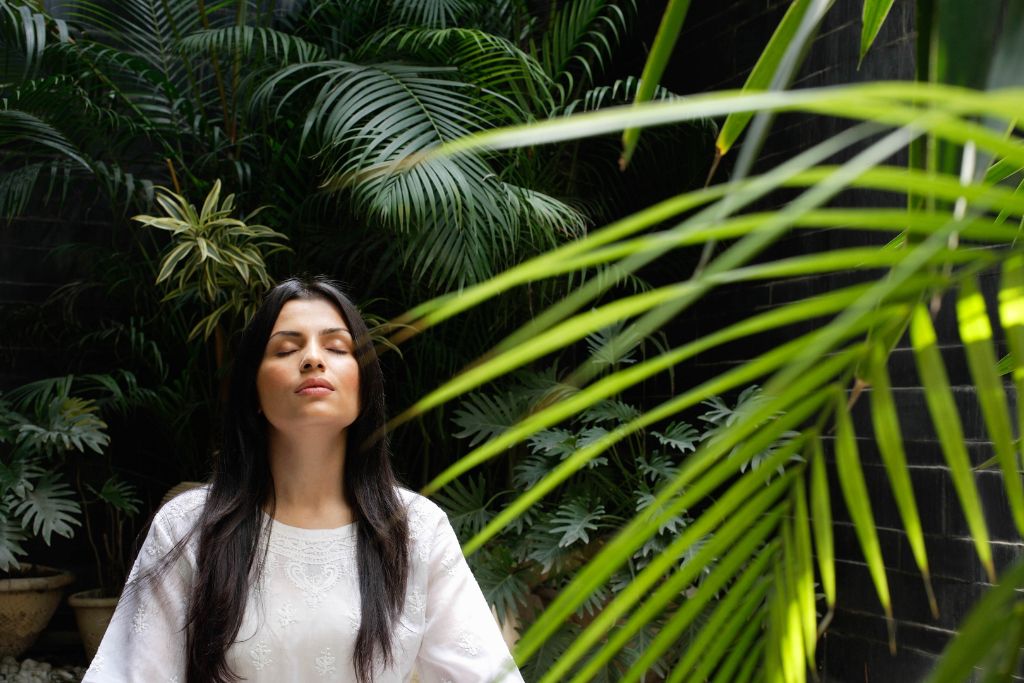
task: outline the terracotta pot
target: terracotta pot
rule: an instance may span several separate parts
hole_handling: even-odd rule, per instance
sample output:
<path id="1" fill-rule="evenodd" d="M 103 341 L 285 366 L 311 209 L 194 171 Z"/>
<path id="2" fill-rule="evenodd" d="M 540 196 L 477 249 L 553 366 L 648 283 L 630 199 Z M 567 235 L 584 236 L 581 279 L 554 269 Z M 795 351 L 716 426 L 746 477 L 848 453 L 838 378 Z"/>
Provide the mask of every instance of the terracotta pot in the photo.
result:
<path id="1" fill-rule="evenodd" d="M 104 597 L 102 589 L 92 589 L 75 593 L 69 596 L 68 603 L 75 610 L 76 620 L 88 662 L 93 659 L 105 632 L 111 620 L 118 601 L 118 597 Z"/>
<path id="2" fill-rule="evenodd" d="M 63 588 L 73 582 L 74 577 L 71 573 L 41 565 L 22 564 L 14 577 L 0 580 L 0 657 L 9 656 L 18 657 L 34 643 L 48 623 L 61 600 Z"/>

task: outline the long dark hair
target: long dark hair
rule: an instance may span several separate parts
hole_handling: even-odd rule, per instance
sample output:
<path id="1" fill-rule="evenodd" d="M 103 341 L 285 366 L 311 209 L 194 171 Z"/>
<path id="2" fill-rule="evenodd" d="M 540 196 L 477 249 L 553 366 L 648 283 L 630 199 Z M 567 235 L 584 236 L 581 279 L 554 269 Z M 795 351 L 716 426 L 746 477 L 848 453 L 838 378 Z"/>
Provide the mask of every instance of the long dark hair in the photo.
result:
<path id="1" fill-rule="evenodd" d="M 403 608 L 409 569 L 407 516 L 397 491 L 384 427 L 386 419 L 381 368 L 366 325 L 356 308 L 332 281 L 320 276 L 308 279 L 290 278 L 271 288 L 242 334 L 235 354 L 223 424 L 223 442 L 206 501 L 193 532 L 197 540 L 197 565 L 187 617 L 186 683 L 228 683 L 238 678 L 227 665 L 226 653 L 239 632 L 251 582 L 262 571 L 265 554 L 259 555 L 260 539 L 269 532 L 262 513 L 264 502 L 273 499 L 273 484 L 268 460 L 265 418 L 258 411 L 256 377 L 272 329 L 284 304 L 293 299 L 322 299 L 337 307 L 353 336 L 355 355 L 359 363 L 360 414 L 347 431 L 348 448 L 344 466 L 344 491 L 357 525 L 357 559 L 362 619 L 355 644 L 353 664 L 359 683 L 371 681 L 376 657 L 387 667 L 394 663 L 392 633 Z"/>

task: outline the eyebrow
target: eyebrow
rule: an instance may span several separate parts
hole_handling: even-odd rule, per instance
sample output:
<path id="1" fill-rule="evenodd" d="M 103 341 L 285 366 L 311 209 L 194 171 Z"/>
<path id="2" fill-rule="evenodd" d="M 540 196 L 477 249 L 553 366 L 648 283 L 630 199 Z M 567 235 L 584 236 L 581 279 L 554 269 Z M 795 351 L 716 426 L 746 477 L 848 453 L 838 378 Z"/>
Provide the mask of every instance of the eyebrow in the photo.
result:
<path id="1" fill-rule="evenodd" d="M 343 327 L 336 327 L 332 328 L 327 328 L 319 331 L 319 335 L 322 336 L 342 332 L 352 337 L 351 332 L 347 329 Z M 305 336 L 301 332 L 288 330 L 282 330 L 272 334 L 268 340 L 278 335 L 281 335 L 289 337 L 301 337 Z"/>

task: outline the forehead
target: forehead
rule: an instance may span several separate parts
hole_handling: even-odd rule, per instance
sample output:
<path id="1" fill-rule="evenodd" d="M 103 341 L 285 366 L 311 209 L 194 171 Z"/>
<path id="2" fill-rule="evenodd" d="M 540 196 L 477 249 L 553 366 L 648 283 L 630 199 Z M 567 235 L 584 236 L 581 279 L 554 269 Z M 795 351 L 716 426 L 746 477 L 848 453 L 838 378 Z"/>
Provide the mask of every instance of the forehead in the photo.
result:
<path id="1" fill-rule="evenodd" d="M 339 327 L 347 329 L 348 327 L 340 313 L 334 305 L 322 299 L 294 299 L 285 303 L 281 309 L 272 331 L 284 330 L 305 331 L 313 329 L 319 330 L 331 327 Z"/>

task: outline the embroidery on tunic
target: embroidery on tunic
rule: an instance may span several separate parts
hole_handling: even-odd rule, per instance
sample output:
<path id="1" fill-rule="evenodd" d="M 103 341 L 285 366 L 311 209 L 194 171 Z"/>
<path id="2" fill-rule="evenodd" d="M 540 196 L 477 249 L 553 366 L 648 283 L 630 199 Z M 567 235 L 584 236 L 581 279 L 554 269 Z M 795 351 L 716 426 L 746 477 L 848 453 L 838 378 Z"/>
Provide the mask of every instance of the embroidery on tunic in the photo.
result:
<path id="1" fill-rule="evenodd" d="M 479 649 L 475 635 L 470 631 L 465 629 L 461 631 L 457 644 L 466 654 L 474 657 L 479 654 Z"/>
<path id="2" fill-rule="evenodd" d="M 293 603 L 291 601 L 287 601 L 280 606 L 278 610 L 278 621 L 281 628 L 285 628 L 298 621 Z"/>
<path id="3" fill-rule="evenodd" d="M 457 566 L 459 557 L 455 554 L 449 553 L 442 559 L 442 565 L 449 576 L 455 576 Z"/>
<path id="4" fill-rule="evenodd" d="M 319 566 L 326 565 L 338 565 L 348 573 L 354 569 L 354 562 L 356 551 L 356 541 L 354 537 L 313 540 L 292 537 L 286 533 L 279 533 L 275 530 L 272 534 L 272 541 L 269 549 L 271 554 L 276 554 L 286 561 L 301 557 L 304 564 Z"/>
<path id="5" fill-rule="evenodd" d="M 250 649 L 250 655 L 254 668 L 258 671 L 264 668 L 273 661 L 271 657 L 271 651 L 269 647 L 266 643 L 261 641 Z"/>
<path id="6" fill-rule="evenodd" d="M 194 512 L 201 506 L 205 504 L 206 497 L 205 492 L 197 491 L 193 491 L 179 496 L 165 505 L 161 511 L 161 515 L 176 520 L 182 519 Z"/>
<path id="7" fill-rule="evenodd" d="M 411 616 L 422 616 L 425 612 L 426 603 L 424 595 L 421 590 L 415 589 L 407 597 L 406 604 L 406 608 Z"/>
<path id="8" fill-rule="evenodd" d="M 134 633 L 139 634 L 143 633 L 147 628 L 147 607 L 145 601 L 140 601 L 136 610 L 132 618 L 132 628 Z"/>
<path id="9" fill-rule="evenodd" d="M 427 521 L 419 508 L 421 507 L 417 499 L 413 504 L 409 505 L 408 510 L 409 537 L 411 549 L 416 551 L 421 561 L 426 562 L 429 558 L 430 548 L 425 537 L 428 525 Z"/>
<path id="10" fill-rule="evenodd" d="M 93 672 L 98 673 L 102 670 L 105 662 L 105 656 L 103 652 L 98 652 L 93 658 L 90 664 L 90 668 Z"/>
<path id="11" fill-rule="evenodd" d="M 318 567 L 297 561 L 290 561 L 285 568 L 285 573 L 294 585 L 302 591 L 305 603 L 310 609 L 316 609 L 321 603 L 324 597 L 333 587 L 337 582 L 341 572 L 337 566 L 331 565 L 325 565 Z"/>
<path id="12" fill-rule="evenodd" d="M 336 659 L 332 654 L 329 647 L 324 647 L 320 652 L 320 656 L 315 658 L 317 672 L 321 677 L 336 673 L 335 663 Z"/>
<path id="13" fill-rule="evenodd" d="M 358 634 L 361 624 L 361 611 L 357 608 L 352 608 L 348 614 L 351 634 Z"/>

